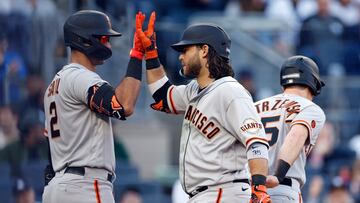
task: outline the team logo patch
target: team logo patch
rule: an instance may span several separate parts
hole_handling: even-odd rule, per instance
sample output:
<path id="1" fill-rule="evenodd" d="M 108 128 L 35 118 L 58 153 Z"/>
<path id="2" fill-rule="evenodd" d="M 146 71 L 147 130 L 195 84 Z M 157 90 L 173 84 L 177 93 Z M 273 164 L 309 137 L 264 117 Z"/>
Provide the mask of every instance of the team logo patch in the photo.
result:
<path id="1" fill-rule="evenodd" d="M 240 128 L 243 132 L 247 132 L 253 134 L 254 134 L 258 133 L 261 128 L 262 130 L 262 124 L 257 122 L 253 119 L 252 118 L 248 118 L 247 120 L 246 118 L 243 124 Z"/>
<path id="2" fill-rule="evenodd" d="M 311 127 L 314 128 L 316 127 L 316 123 L 313 119 L 311 122 Z"/>

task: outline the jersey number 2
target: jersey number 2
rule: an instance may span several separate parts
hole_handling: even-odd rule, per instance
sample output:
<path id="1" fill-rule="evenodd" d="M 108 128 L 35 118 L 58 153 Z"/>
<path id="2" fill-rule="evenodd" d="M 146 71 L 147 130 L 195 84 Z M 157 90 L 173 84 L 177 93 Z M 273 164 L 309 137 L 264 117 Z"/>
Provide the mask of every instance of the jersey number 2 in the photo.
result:
<path id="1" fill-rule="evenodd" d="M 273 117 L 265 117 L 261 119 L 261 121 L 264 127 L 266 135 L 267 134 L 271 134 L 271 139 L 269 143 L 270 146 L 274 145 L 277 141 L 279 132 L 279 129 L 276 127 L 267 127 L 267 124 L 272 122 L 276 122 L 279 121 L 280 117 L 281 116 L 275 116 Z"/>
<path id="2" fill-rule="evenodd" d="M 56 105 L 55 102 L 51 102 L 50 105 L 50 113 L 51 117 L 50 121 L 51 135 L 52 138 L 55 138 L 60 136 L 60 130 L 55 128 L 58 121 L 57 113 L 56 109 Z"/>

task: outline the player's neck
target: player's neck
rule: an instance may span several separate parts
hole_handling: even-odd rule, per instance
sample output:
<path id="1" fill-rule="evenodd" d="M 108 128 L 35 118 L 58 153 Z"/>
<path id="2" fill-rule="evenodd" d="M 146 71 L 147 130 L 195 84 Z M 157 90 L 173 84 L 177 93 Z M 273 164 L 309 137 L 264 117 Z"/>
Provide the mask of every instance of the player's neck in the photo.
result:
<path id="1" fill-rule="evenodd" d="M 204 89 L 206 87 L 214 81 L 214 79 L 209 77 L 210 75 L 210 74 L 208 70 L 203 68 L 198 77 L 197 76 L 197 81 L 199 85 L 200 89 Z"/>
<path id="2" fill-rule="evenodd" d="M 214 81 L 214 79 L 207 77 L 203 78 L 197 78 L 197 81 L 199 85 L 200 89 L 202 89 L 206 87 Z"/>
<path id="3" fill-rule="evenodd" d="M 75 50 L 71 52 L 71 63 L 75 63 L 79 64 L 83 66 L 89 70 L 91 71 L 95 71 L 96 67 L 86 55 L 78 51 Z"/>
<path id="4" fill-rule="evenodd" d="M 285 94 L 290 94 L 297 95 L 303 97 L 312 101 L 313 100 L 313 96 L 311 92 L 306 88 L 300 88 L 295 86 L 293 87 L 287 87 L 284 91 Z"/>

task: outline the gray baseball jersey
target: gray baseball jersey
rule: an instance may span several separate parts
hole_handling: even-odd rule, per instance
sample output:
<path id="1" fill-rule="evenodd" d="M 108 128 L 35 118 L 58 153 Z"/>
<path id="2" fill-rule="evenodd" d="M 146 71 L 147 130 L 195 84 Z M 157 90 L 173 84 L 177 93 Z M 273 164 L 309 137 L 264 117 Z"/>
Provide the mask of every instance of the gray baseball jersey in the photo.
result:
<path id="1" fill-rule="evenodd" d="M 115 166 L 115 160 L 112 128 L 111 121 L 109 117 L 97 114 L 89 109 L 88 104 L 88 89 L 95 84 L 100 86 L 107 82 L 101 79 L 99 75 L 78 64 L 73 63 L 63 67 L 56 75 L 46 91 L 44 98 L 44 103 L 46 118 L 45 128 L 49 139 L 51 151 L 51 155 L 54 171 L 58 171 L 64 168 L 68 165 L 73 167 L 78 166 L 84 166 L 96 168 L 104 168 L 110 172 L 114 172 Z"/>
<path id="2" fill-rule="evenodd" d="M 245 168 L 247 161 L 247 149 L 253 142 L 260 142 L 267 145 L 266 136 L 255 108 L 251 97 L 245 89 L 232 77 L 225 77 L 215 81 L 202 90 L 199 90 L 198 83 L 194 80 L 187 85 L 175 86 L 170 87 L 167 94 L 167 101 L 170 107 L 171 113 L 180 114 L 184 114 L 184 120 L 182 126 L 181 142 L 180 147 L 179 169 L 180 180 L 185 191 L 189 194 L 198 187 L 215 185 L 230 182 L 236 179 L 249 179 L 249 174 Z"/>
<path id="3" fill-rule="evenodd" d="M 311 101 L 305 98 L 296 95 L 288 94 L 280 94 L 259 101 L 254 104 L 262 120 L 266 132 L 270 139 L 269 146 L 270 144 L 269 153 L 269 173 L 274 174 L 279 151 L 291 127 L 296 124 L 302 124 L 308 129 L 309 137 L 303 150 L 288 171 L 286 176 L 288 177 L 297 179 L 300 183 L 300 186 L 304 184 L 306 180 L 305 172 L 306 156 L 310 151 L 312 146 L 316 143 L 319 133 L 323 126 L 325 121 L 325 115 L 321 108 Z"/>

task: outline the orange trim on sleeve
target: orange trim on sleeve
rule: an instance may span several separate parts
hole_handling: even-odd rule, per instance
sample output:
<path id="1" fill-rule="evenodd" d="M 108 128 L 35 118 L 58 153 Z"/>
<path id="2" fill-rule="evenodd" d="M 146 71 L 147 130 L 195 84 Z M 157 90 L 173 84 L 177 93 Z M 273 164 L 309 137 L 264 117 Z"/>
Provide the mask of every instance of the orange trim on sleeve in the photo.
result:
<path id="1" fill-rule="evenodd" d="M 217 198 L 216 203 L 220 203 L 221 201 L 223 190 L 224 189 L 220 188 L 219 187 L 218 194 Z"/>
<path id="2" fill-rule="evenodd" d="M 174 113 L 177 114 L 178 114 L 173 101 L 172 96 L 172 92 L 174 88 L 174 87 L 173 85 L 170 89 L 169 95 L 170 103 Z"/>
<path id="3" fill-rule="evenodd" d="M 311 126 L 307 121 L 303 120 L 296 120 L 292 122 L 292 126 L 293 125 L 297 123 L 303 123 L 307 125 L 307 127 L 311 128 L 309 127 Z"/>
<path id="4" fill-rule="evenodd" d="M 98 181 L 96 180 L 94 180 L 94 186 L 96 198 L 97 203 L 101 203 L 101 199 L 99 190 Z"/>
<path id="5" fill-rule="evenodd" d="M 48 137 L 46 136 L 48 136 L 48 130 L 46 129 L 44 129 L 44 136 Z"/>
<path id="6" fill-rule="evenodd" d="M 246 141 L 246 145 L 247 147 L 249 143 L 254 140 L 257 140 L 263 143 L 265 142 L 268 146 L 268 143 L 270 141 L 264 138 L 256 137 L 252 137 L 247 140 Z"/>

